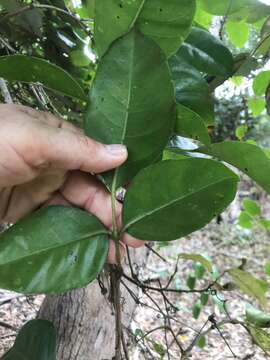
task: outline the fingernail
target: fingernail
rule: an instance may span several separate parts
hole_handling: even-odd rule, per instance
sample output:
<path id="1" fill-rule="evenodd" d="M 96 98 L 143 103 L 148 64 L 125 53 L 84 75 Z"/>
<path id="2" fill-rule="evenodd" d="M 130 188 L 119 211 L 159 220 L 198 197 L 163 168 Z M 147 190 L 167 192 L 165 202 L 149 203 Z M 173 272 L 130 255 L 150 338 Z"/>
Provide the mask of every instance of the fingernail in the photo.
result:
<path id="1" fill-rule="evenodd" d="M 126 146 L 119 144 L 113 144 L 109 145 L 106 145 L 106 148 L 109 153 L 114 156 L 122 156 L 127 154 L 127 150 Z"/>

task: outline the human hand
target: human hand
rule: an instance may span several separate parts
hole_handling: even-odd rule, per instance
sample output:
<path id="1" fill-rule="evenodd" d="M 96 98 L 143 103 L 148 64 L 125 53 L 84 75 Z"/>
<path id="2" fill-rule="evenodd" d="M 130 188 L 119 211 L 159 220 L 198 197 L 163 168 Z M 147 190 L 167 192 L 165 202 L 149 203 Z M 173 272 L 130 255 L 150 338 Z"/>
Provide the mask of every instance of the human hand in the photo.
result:
<path id="1" fill-rule="evenodd" d="M 112 169 L 121 165 L 127 159 L 127 149 L 121 145 L 103 145 L 83 135 L 82 131 L 71 124 L 48 113 L 37 111 L 27 107 L 16 105 L 6 105 L 0 104 L 0 111 L 0 220 L 13 223 L 46 202 L 52 204 L 74 205 L 83 208 L 99 217 L 106 227 L 112 227 L 110 196 L 102 184 L 93 176 L 86 173 L 97 173 Z M 139 241 L 125 233 L 122 240 L 125 244 L 135 247 L 142 246 L 143 242 Z M 114 244 L 111 240 L 108 261 L 115 262 L 115 251 Z M 119 220 L 121 213 L 121 204 L 117 203 L 117 215 Z M 124 245 L 121 250 L 124 252 Z"/>

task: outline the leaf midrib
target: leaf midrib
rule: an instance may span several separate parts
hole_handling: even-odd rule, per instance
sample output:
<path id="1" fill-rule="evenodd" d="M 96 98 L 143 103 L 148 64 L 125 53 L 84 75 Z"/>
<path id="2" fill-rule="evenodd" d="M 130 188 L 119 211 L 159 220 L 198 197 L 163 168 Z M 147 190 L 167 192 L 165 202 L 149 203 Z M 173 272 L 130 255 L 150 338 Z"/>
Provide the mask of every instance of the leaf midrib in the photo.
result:
<path id="1" fill-rule="evenodd" d="M 99 235 L 108 235 L 109 233 L 110 232 L 103 230 L 101 230 L 96 232 L 85 234 L 84 236 L 77 238 L 72 241 L 66 243 L 53 246 L 49 247 L 47 247 L 41 250 L 35 251 L 30 254 L 25 255 L 12 260 L 4 263 L 0 263 L 0 267 L 3 266 L 10 264 L 15 263 L 18 261 L 32 257 L 36 256 L 34 255 L 39 255 L 46 252 L 56 249 L 65 247 L 73 244 L 80 241 Z"/>
<path id="2" fill-rule="evenodd" d="M 231 175 L 230 177 L 226 177 L 222 179 L 221 180 L 207 185 L 202 187 L 195 191 L 191 192 L 187 195 L 182 196 L 170 201 L 169 202 L 154 209 L 148 212 L 143 215 L 135 217 L 134 220 L 132 220 L 124 226 L 122 232 L 125 232 L 129 227 L 146 218 L 161 210 L 162 210 L 184 199 L 202 191 L 213 186 L 223 182 L 230 179 L 234 179 Z"/>
<path id="3" fill-rule="evenodd" d="M 134 67 L 134 59 L 135 47 L 135 43 L 136 39 L 134 37 L 133 41 L 132 48 L 130 56 L 129 76 L 128 81 L 128 93 L 126 107 L 126 112 L 122 131 L 120 144 L 121 143 L 122 145 L 126 136 L 127 131 L 127 127 L 129 115 L 130 104 L 131 100 L 132 88 L 133 72 L 132 70 Z M 115 171 L 113 181 L 114 184 L 117 184 L 117 180 L 120 168 L 119 166 Z"/>

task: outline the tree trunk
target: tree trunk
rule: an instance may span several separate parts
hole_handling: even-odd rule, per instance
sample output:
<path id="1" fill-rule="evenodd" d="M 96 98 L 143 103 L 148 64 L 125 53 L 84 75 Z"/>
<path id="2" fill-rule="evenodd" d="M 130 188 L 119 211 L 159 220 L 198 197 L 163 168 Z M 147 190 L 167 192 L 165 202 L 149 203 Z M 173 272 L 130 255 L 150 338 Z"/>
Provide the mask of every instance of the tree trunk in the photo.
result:
<path id="1" fill-rule="evenodd" d="M 114 341 L 115 337 L 114 315 L 113 310 L 106 297 L 102 295 L 100 287 L 96 280 L 86 288 L 70 292 L 60 296 L 47 296 L 44 301 L 39 314 L 39 318 L 47 319 L 53 322 L 57 330 L 58 336 L 57 360 L 111 360 L 114 354 Z M 125 326 L 129 326 L 135 307 L 134 301 L 125 289 L 122 289 L 122 294 L 125 299 L 123 306 L 123 322 Z M 144 266 L 146 262 L 148 250 L 131 250 L 132 261 L 140 266 Z M 136 293 L 136 289 L 129 284 L 131 290 Z M 127 268 L 127 264 L 123 267 Z"/>

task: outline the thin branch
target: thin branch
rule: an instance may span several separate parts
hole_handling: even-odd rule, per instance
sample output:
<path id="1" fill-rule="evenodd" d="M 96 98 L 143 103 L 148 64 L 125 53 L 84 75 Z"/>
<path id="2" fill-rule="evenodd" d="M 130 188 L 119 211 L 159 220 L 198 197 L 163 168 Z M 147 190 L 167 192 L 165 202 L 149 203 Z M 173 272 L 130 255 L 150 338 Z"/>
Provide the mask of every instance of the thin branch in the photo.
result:
<path id="1" fill-rule="evenodd" d="M 13 100 L 10 93 L 5 81 L 3 78 L 0 78 L 0 89 L 3 96 L 4 100 L 6 104 L 13 104 Z"/>
<path id="2" fill-rule="evenodd" d="M 0 321 L 0 326 L 13 331 L 17 331 L 17 329 L 11 325 L 2 321 Z"/>
<path id="3" fill-rule="evenodd" d="M 42 4 L 30 4 L 13 12 L 7 14 L 0 18 L 0 24 L 1 24 L 7 20 L 21 15 L 26 12 L 36 9 L 45 10 L 49 10 L 58 12 L 64 14 L 68 16 L 73 20 L 91 37 L 92 37 L 92 33 L 86 25 L 75 15 L 70 12 L 52 5 Z"/>

